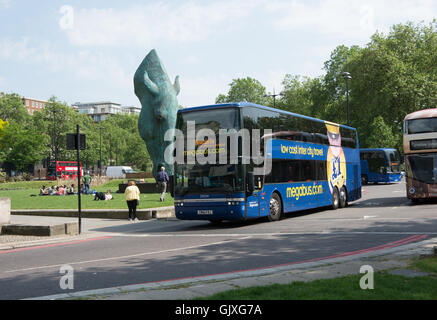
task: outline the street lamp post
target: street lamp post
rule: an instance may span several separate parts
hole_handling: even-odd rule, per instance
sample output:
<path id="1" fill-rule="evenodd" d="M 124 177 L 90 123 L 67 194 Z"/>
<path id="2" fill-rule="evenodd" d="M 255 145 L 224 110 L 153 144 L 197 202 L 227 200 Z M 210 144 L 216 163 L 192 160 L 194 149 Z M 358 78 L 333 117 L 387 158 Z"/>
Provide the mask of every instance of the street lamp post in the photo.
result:
<path id="1" fill-rule="evenodd" d="M 347 114 L 347 125 L 350 126 L 350 122 L 349 105 L 349 93 L 348 80 L 352 78 L 349 72 L 343 72 L 343 74 L 342 74 L 346 82 L 346 96 Z"/>
<path id="2" fill-rule="evenodd" d="M 99 127 L 100 131 L 100 154 L 99 171 L 99 175 L 102 176 L 102 129 L 105 129 L 101 126 Z"/>
<path id="3" fill-rule="evenodd" d="M 273 94 L 269 95 L 267 94 L 263 96 L 266 97 L 273 97 L 273 106 L 275 109 L 275 104 L 276 96 L 283 96 L 283 93 L 281 93 L 275 94 L 275 89 L 273 89 Z"/>
<path id="4" fill-rule="evenodd" d="M 55 120 L 55 116 L 56 110 L 54 109 L 52 110 L 53 114 L 53 156 L 55 163 L 57 160 L 56 143 L 56 131 Z"/>

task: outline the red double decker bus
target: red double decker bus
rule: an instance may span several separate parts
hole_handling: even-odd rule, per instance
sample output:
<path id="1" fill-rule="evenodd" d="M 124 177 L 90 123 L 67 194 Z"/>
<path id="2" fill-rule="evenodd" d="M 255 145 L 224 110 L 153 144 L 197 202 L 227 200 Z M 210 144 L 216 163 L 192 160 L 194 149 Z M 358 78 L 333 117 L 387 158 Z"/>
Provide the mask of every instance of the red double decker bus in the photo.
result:
<path id="1" fill-rule="evenodd" d="M 56 180 L 57 178 L 65 180 L 72 180 L 78 178 L 78 173 L 77 162 L 73 161 L 51 161 L 48 166 L 47 171 L 46 180 Z M 82 177 L 83 175 L 83 170 L 80 162 L 80 171 Z"/>

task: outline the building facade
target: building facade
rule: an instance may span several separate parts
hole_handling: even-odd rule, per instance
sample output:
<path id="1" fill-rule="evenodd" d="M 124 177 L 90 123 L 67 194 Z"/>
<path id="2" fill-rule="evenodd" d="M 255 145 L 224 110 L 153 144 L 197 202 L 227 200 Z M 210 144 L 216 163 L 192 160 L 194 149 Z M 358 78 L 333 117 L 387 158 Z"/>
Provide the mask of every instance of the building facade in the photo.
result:
<path id="1" fill-rule="evenodd" d="M 47 103 L 47 101 L 41 100 L 25 97 L 23 97 L 22 100 L 25 107 L 29 113 L 29 114 L 34 115 L 32 114 L 36 111 L 41 112 L 45 107 Z"/>
<path id="2" fill-rule="evenodd" d="M 93 118 L 94 122 L 99 122 L 105 120 L 109 116 L 115 114 L 140 114 L 141 108 L 133 106 L 123 107 L 120 104 L 108 101 L 103 101 L 101 102 L 96 102 L 82 103 L 78 102 L 73 104 L 72 108 L 77 110 L 78 113 L 82 114 L 86 114 Z"/>

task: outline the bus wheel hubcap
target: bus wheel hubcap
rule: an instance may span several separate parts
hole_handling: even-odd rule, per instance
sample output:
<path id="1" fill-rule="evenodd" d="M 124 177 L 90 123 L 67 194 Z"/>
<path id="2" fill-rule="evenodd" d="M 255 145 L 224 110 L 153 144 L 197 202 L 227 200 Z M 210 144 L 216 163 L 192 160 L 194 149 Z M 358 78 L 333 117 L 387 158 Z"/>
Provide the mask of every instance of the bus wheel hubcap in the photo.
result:
<path id="1" fill-rule="evenodd" d="M 279 210 L 279 204 L 275 199 L 271 199 L 270 204 L 270 209 L 271 215 L 277 216 L 276 215 L 278 214 Z"/>

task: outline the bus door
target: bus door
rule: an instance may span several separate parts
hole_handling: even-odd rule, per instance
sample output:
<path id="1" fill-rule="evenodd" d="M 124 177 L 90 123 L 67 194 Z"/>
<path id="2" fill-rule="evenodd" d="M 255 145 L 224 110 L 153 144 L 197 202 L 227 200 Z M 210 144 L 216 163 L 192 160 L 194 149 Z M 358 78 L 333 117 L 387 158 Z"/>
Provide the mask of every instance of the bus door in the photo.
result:
<path id="1" fill-rule="evenodd" d="M 386 159 L 383 152 L 381 151 L 377 151 L 369 154 L 369 156 L 367 160 L 368 162 L 369 171 L 368 176 L 368 181 L 376 183 L 385 181 L 385 179 L 387 172 L 386 165 L 387 167 Z"/>
<path id="2" fill-rule="evenodd" d="M 250 173 L 247 175 L 246 184 L 246 216 L 247 218 L 254 217 L 259 217 L 260 213 L 260 194 L 261 184 L 262 178 L 259 176 L 253 176 L 253 173 Z M 251 174 L 252 174 L 253 180 L 253 191 L 250 190 L 251 187 L 249 185 L 252 183 L 248 181 L 251 180 Z"/>

